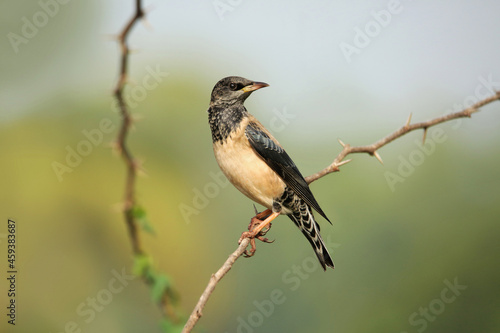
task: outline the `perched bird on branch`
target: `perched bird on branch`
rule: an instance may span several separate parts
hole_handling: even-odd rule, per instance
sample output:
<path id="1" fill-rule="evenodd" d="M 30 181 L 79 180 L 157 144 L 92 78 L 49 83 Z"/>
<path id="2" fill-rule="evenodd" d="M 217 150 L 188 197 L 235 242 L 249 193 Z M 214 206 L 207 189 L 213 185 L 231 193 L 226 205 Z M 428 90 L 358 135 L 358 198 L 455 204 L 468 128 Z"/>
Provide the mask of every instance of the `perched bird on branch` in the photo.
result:
<path id="1" fill-rule="evenodd" d="M 271 221 L 281 214 L 286 215 L 293 221 L 306 237 L 314 249 L 324 270 L 328 266 L 333 268 L 334 264 L 320 234 L 320 228 L 313 215 L 313 209 L 330 222 L 314 197 L 307 183 L 292 160 L 279 143 L 261 123 L 247 111 L 243 104 L 247 97 L 254 91 L 269 85 L 265 83 L 252 81 L 241 77 L 232 76 L 220 80 L 215 86 L 212 92 L 210 104 L 208 111 L 215 157 L 223 173 L 236 188 L 252 200 L 264 206 L 267 210 L 258 214 L 253 218 L 248 232 L 243 233 L 240 241 L 245 237 L 250 237 L 252 242 L 252 255 L 255 250 L 255 238 L 266 241 L 262 236 L 269 230 Z"/>

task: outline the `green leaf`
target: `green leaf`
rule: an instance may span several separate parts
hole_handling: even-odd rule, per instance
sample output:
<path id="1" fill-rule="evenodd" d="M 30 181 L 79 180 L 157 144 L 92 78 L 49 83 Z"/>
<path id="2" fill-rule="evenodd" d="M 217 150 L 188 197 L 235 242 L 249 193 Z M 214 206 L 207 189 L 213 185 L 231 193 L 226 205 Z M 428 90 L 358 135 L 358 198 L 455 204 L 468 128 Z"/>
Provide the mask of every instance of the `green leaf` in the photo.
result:
<path id="1" fill-rule="evenodd" d="M 134 258 L 133 269 L 133 273 L 137 276 L 145 276 L 151 269 L 152 261 L 150 257 L 145 255 L 135 255 Z"/>
<path id="2" fill-rule="evenodd" d="M 170 282 L 166 275 L 162 274 L 161 274 L 154 276 L 154 280 L 153 285 L 151 291 L 151 296 L 154 302 L 160 302 L 164 294 L 170 286 Z"/>
<path id="3" fill-rule="evenodd" d="M 147 216 L 145 209 L 138 205 L 137 205 L 132 208 L 132 214 L 136 220 L 139 226 L 146 232 L 153 234 L 155 233 L 153 228 L 148 219 Z"/>

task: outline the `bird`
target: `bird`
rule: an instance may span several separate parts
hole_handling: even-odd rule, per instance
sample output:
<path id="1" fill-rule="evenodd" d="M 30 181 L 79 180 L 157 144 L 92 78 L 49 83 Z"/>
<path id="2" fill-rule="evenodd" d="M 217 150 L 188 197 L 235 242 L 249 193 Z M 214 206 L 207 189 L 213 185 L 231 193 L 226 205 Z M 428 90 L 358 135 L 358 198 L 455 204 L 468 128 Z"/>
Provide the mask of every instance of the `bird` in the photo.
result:
<path id="1" fill-rule="evenodd" d="M 259 89 L 270 86 L 266 83 L 252 80 L 237 76 L 230 76 L 222 79 L 216 83 L 212 91 L 208 112 L 208 117 L 211 133 L 215 158 L 221 170 L 231 183 L 241 192 L 255 202 L 267 208 L 267 210 L 256 215 L 258 222 L 254 229 L 243 234 L 240 243 L 244 236 L 250 236 L 252 240 L 256 237 L 262 236 L 269 230 L 271 221 L 280 215 L 287 215 L 302 232 L 313 248 L 322 267 L 326 272 L 326 267 L 334 268 L 333 261 L 320 234 L 320 227 L 313 214 L 313 209 L 331 223 L 313 195 L 306 181 L 291 158 L 280 144 L 264 126 L 245 108 L 244 103 L 251 93 Z M 266 238 L 258 238 L 266 242 Z M 252 256 L 255 251 L 254 242 Z"/>

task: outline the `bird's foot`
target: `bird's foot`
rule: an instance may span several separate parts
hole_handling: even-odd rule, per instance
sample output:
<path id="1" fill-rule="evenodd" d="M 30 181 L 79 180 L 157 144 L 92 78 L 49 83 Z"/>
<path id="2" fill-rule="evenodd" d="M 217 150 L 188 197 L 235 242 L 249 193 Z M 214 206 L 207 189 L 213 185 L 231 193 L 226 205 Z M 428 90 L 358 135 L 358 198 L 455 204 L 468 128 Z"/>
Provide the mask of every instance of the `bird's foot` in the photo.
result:
<path id="1" fill-rule="evenodd" d="M 252 257 L 256 250 L 256 246 L 255 239 L 258 239 L 263 242 L 268 243 L 272 243 L 275 241 L 264 237 L 270 229 L 272 225 L 271 223 L 266 221 L 268 217 L 273 213 L 269 209 L 260 213 L 256 212 L 257 214 L 251 220 L 248 227 L 249 231 L 243 232 L 240 238 L 238 243 L 240 244 L 244 238 L 249 238 L 251 247 L 249 251 L 247 250 L 243 253 L 245 257 Z M 263 223 L 268 222 L 262 227 L 258 227 Z"/>
<path id="2" fill-rule="evenodd" d="M 250 243 L 251 247 L 250 250 L 246 250 L 246 248 L 244 252 L 243 251 L 243 256 L 247 258 L 251 257 L 255 254 L 256 250 L 256 247 L 255 238 L 250 238 Z"/>
<path id="3" fill-rule="evenodd" d="M 262 212 L 258 212 L 254 205 L 255 212 L 256 214 L 251 220 L 248 226 L 248 230 L 251 231 L 257 226 L 267 219 L 270 215 L 273 212 L 269 209 L 268 209 Z"/>

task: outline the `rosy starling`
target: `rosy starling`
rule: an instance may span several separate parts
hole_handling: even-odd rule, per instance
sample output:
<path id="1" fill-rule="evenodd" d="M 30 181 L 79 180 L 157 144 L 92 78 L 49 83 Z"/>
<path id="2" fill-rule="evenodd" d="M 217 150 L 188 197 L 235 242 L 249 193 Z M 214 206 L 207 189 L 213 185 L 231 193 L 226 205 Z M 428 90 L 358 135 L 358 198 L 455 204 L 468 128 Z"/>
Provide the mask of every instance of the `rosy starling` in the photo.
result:
<path id="1" fill-rule="evenodd" d="M 279 143 L 261 123 L 247 111 L 243 104 L 247 97 L 254 91 L 269 85 L 265 83 L 252 81 L 241 77 L 232 76 L 224 78 L 217 83 L 212 91 L 210 105 L 208 112 L 215 157 L 223 173 L 236 188 L 251 199 L 267 208 L 265 212 L 257 215 L 266 219 L 254 228 L 252 236 L 262 235 L 262 229 L 268 226 L 270 222 L 280 214 L 287 215 L 303 233 L 312 246 L 324 270 L 327 266 L 334 267 L 331 257 L 320 234 L 320 228 L 313 215 L 313 209 L 330 222 L 314 197 L 307 183 L 295 164 Z"/>

